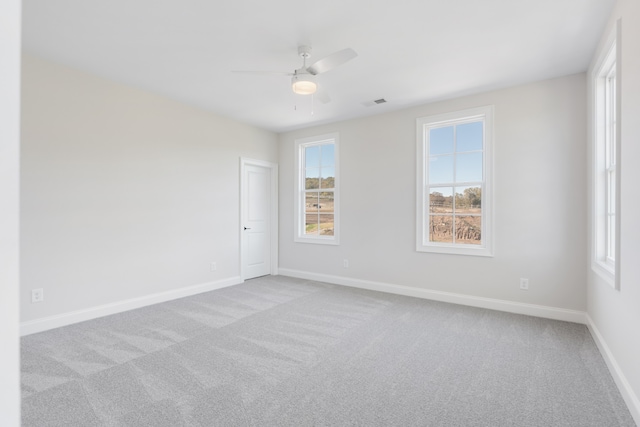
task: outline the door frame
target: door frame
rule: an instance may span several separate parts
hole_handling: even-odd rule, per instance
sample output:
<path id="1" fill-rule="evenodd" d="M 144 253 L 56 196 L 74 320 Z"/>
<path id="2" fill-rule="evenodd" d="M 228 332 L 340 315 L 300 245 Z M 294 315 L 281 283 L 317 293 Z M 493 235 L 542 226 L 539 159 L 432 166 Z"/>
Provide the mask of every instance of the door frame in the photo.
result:
<path id="1" fill-rule="evenodd" d="M 16 427 L 20 425 L 20 343 L 19 339 L 20 321 L 20 306 L 27 302 L 24 293 L 20 288 L 20 213 L 20 131 L 21 99 L 20 92 L 21 70 L 21 0 L 11 0 L 0 3 L 0 19 L 2 27 L 2 38 L 0 42 L 0 67 L 3 77 L 0 81 L 0 116 L 2 123 L 0 130 L 0 199 L 2 203 L 0 215 L 0 310 L 2 321 L 0 325 L 0 345 L 2 349 L 0 353 L 0 412 L 4 426 Z"/>
<path id="2" fill-rule="evenodd" d="M 240 157 L 240 200 L 239 223 L 240 255 L 239 253 L 240 267 L 240 275 L 243 281 L 245 280 L 244 251 L 243 219 L 244 213 L 246 208 L 245 203 L 245 193 L 244 195 L 246 166 L 258 166 L 270 169 L 270 216 L 271 220 L 269 225 L 270 229 L 270 250 L 271 252 L 270 275 L 278 275 L 278 243 L 279 239 L 278 234 L 278 164 L 262 160 L 253 159 L 245 157 Z"/>

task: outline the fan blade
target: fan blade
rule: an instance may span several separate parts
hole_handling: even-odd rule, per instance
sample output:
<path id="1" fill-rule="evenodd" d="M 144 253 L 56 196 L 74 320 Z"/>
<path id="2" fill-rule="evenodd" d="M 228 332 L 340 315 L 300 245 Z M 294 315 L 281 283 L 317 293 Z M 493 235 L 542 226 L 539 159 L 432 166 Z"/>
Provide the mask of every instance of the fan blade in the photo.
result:
<path id="1" fill-rule="evenodd" d="M 334 53 L 317 61 L 313 64 L 306 69 L 310 74 L 315 75 L 326 72 L 356 57 L 357 53 L 351 48 L 347 48 L 340 51 Z"/>
<path id="2" fill-rule="evenodd" d="M 274 71 L 261 71 L 241 70 L 233 70 L 230 72 L 240 74 L 266 75 L 278 75 L 289 76 L 293 76 L 293 73 L 280 72 Z"/>
<path id="3" fill-rule="evenodd" d="M 326 90 L 319 89 L 314 95 L 317 100 L 324 104 L 331 102 L 331 98 Z"/>

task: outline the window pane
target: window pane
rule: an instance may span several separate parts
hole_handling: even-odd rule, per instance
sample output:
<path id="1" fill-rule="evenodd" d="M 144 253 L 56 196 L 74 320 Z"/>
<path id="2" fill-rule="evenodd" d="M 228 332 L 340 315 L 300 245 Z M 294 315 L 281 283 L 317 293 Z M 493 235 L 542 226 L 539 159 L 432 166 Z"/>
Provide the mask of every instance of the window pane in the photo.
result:
<path id="1" fill-rule="evenodd" d="M 335 184 L 335 168 L 333 167 L 323 167 L 321 171 L 321 188 L 334 188 Z"/>
<path id="2" fill-rule="evenodd" d="M 454 145 L 453 142 L 453 126 L 449 126 L 447 127 L 432 129 L 429 132 L 429 155 L 435 155 L 448 153 L 452 153 Z"/>
<path id="3" fill-rule="evenodd" d="M 615 169 L 607 172 L 608 180 L 607 184 L 608 188 L 607 187 L 608 195 L 607 206 L 606 208 L 608 213 L 612 214 L 615 213 L 616 189 L 615 186 L 616 183 L 615 178 L 616 178 L 615 173 Z"/>
<path id="4" fill-rule="evenodd" d="M 617 160 L 616 155 L 617 157 L 616 151 L 617 147 L 616 146 L 616 125 L 615 120 L 612 126 L 613 127 L 611 139 L 611 159 L 609 165 L 616 165 Z"/>
<path id="5" fill-rule="evenodd" d="M 313 192 L 311 193 L 306 193 L 305 198 L 305 212 L 309 213 L 312 212 L 317 212 L 319 209 L 318 205 L 319 205 L 318 193 Z"/>
<path id="6" fill-rule="evenodd" d="M 429 242 L 436 242 L 453 243 L 453 234 L 452 230 L 453 222 L 453 216 L 437 215 L 429 215 Z"/>
<path id="7" fill-rule="evenodd" d="M 324 178 L 321 179 L 321 188 L 326 189 L 331 189 L 335 188 L 335 178 L 331 176 L 330 177 Z"/>
<path id="8" fill-rule="evenodd" d="M 480 122 L 476 122 L 459 125 L 456 128 L 456 152 L 461 152 L 479 150 L 483 150 L 483 123 L 481 120 Z"/>
<path id="9" fill-rule="evenodd" d="M 311 147 L 306 147 L 304 152 L 305 158 L 305 168 L 314 167 L 320 167 L 320 146 L 309 146 Z"/>
<path id="10" fill-rule="evenodd" d="M 335 155 L 335 146 L 332 144 L 326 144 L 321 146 L 321 163 L 322 167 L 329 166 L 333 166 L 335 163 L 334 159 Z"/>
<path id="11" fill-rule="evenodd" d="M 472 244 L 481 245 L 481 216 L 456 216 L 455 221 L 455 229 L 456 243 L 465 244 Z"/>
<path id="12" fill-rule="evenodd" d="M 481 182 L 483 173 L 482 168 L 482 164 L 483 156 L 482 152 L 475 152 L 471 153 L 456 154 L 456 182 Z"/>
<path id="13" fill-rule="evenodd" d="M 455 214 L 481 214 L 482 196 L 481 187 L 475 186 L 471 186 L 467 187 L 455 187 Z"/>
<path id="14" fill-rule="evenodd" d="M 616 221 L 615 214 L 616 192 L 615 183 L 616 185 L 615 176 L 615 169 L 608 171 L 607 174 L 607 186 L 608 196 L 606 210 L 607 208 L 607 227 L 606 231 L 607 245 L 606 256 L 612 260 L 615 260 L 615 219 Z"/>
<path id="15" fill-rule="evenodd" d="M 319 234 L 327 236 L 334 236 L 334 214 L 320 214 L 319 217 L 320 221 L 319 228 Z"/>
<path id="16" fill-rule="evenodd" d="M 320 168 L 309 168 L 305 170 L 305 189 L 309 190 L 310 189 L 319 189 L 319 184 Z"/>
<path id="17" fill-rule="evenodd" d="M 333 213 L 334 209 L 334 192 L 320 192 L 319 195 L 318 208 L 320 212 L 329 212 Z"/>
<path id="18" fill-rule="evenodd" d="M 429 195 L 429 213 L 453 213 L 453 189 L 450 187 L 438 187 L 434 188 L 431 188 Z"/>
<path id="19" fill-rule="evenodd" d="M 453 155 L 446 155 L 444 156 L 435 156 L 429 158 L 429 184 L 441 184 L 453 182 Z"/>
<path id="20" fill-rule="evenodd" d="M 606 161 L 607 167 L 611 165 L 615 164 L 615 156 L 616 124 L 616 105 L 615 94 L 616 90 L 615 85 L 615 65 L 610 71 L 607 79 L 606 80 L 606 113 L 607 139 L 607 159 Z"/>
<path id="21" fill-rule="evenodd" d="M 607 252 L 606 256 L 612 260 L 615 260 L 615 215 L 607 215 Z"/>
<path id="22" fill-rule="evenodd" d="M 310 214 L 310 213 L 305 215 L 305 230 L 304 234 L 309 235 L 316 235 L 318 234 L 319 226 L 319 218 L 318 214 Z"/>

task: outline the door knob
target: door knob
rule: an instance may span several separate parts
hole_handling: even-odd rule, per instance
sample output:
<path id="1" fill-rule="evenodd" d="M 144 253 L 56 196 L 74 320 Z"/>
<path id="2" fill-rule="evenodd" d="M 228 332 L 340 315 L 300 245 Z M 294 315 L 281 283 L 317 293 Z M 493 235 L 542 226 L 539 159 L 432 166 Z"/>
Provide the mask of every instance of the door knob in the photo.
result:
<path id="1" fill-rule="evenodd" d="M 245 230 L 250 230 L 251 228 L 245 226 L 244 229 Z"/>

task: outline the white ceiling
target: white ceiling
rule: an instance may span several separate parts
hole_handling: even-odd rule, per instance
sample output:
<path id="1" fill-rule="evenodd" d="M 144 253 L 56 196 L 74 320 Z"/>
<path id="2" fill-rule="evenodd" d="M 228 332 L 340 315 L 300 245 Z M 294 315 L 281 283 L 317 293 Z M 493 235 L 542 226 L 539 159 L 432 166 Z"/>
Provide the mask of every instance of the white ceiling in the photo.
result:
<path id="1" fill-rule="evenodd" d="M 355 117 L 370 115 L 436 100 L 585 71 L 615 0 L 320 0 L 233 0 L 24 0 L 23 5 L 23 46 L 27 52 L 214 111 L 220 114 L 278 132 Z M 311 62 L 349 46 L 359 54 L 357 58 L 317 78 L 321 87 L 329 92 L 332 102 L 323 104 L 315 100 L 311 114 L 311 97 L 292 94 L 287 76 L 233 74 L 231 70 L 262 70 L 291 72 L 302 64 L 296 49 L 302 43 L 313 47 Z M 387 99 L 387 104 L 366 106 L 379 97 Z"/>

